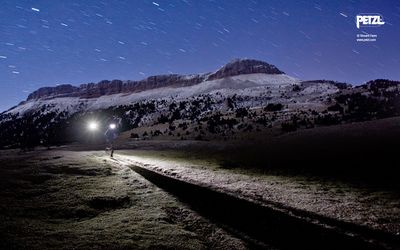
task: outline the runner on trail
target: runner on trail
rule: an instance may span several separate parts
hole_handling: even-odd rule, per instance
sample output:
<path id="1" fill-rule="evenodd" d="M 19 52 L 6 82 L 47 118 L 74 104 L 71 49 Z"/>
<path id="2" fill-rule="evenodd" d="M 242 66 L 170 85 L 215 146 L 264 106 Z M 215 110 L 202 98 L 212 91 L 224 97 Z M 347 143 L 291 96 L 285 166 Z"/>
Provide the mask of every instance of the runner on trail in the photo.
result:
<path id="1" fill-rule="evenodd" d="M 105 133 L 105 137 L 107 145 L 106 149 L 106 153 L 109 149 L 111 151 L 110 156 L 113 157 L 114 151 L 115 150 L 114 143 L 118 136 L 118 129 L 120 122 L 119 120 L 113 119 Z"/>

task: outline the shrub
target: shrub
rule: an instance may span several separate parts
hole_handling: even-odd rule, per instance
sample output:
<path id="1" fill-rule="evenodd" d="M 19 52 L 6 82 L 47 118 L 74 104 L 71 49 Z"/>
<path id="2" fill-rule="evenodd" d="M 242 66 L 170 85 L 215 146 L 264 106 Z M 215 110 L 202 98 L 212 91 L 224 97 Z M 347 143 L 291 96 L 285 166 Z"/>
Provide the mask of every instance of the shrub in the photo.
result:
<path id="1" fill-rule="evenodd" d="M 292 132 L 297 130 L 297 124 L 289 122 L 285 122 L 281 124 L 281 128 L 283 132 Z"/>
<path id="2" fill-rule="evenodd" d="M 279 111 L 283 109 L 283 105 L 279 103 L 277 104 L 270 103 L 263 109 L 266 111 Z"/>
<path id="3" fill-rule="evenodd" d="M 139 137 L 140 136 L 136 133 L 131 133 L 130 138 L 138 139 Z"/>
<path id="4" fill-rule="evenodd" d="M 248 110 L 245 108 L 238 108 L 236 111 L 236 117 L 241 118 L 248 116 Z"/>

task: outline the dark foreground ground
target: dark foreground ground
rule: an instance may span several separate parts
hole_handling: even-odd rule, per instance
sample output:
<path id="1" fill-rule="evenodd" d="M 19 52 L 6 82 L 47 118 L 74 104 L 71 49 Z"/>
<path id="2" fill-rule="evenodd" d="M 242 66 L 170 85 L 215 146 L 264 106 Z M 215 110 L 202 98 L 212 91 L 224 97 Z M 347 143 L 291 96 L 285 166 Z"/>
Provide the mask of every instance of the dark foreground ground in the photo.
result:
<path id="1" fill-rule="evenodd" d="M 114 166 L 104 152 L 73 152 L 65 150 L 39 151 L 20 154 L 14 151 L 1 151 L 0 161 L 0 249 L 213 249 L 245 249 L 246 244 L 188 208 L 171 195 L 160 189 L 128 168 Z"/>
<path id="2" fill-rule="evenodd" d="M 0 150 L 0 248 L 9 249 L 85 249 L 89 248 L 100 249 L 242 249 L 259 247 L 267 249 L 281 248 L 292 249 L 297 238 L 305 247 L 313 237 L 324 243 L 320 230 L 286 216 L 296 210 L 306 217 L 324 221 L 333 221 L 333 225 L 343 226 L 370 236 L 381 242 L 377 246 L 388 249 L 399 249 L 400 219 L 400 202 L 398 174 L 400 159 L 397 152 L 400 147 L 400 118 L 390 119 L 306 130 L 270 137 L 256 136 L 230 141 L 200 141 L 160 140 L 141 141 L 131 140 L 122 136 L 114 159 L 110 159 L 99 145 L 71 145 L 50 150 L 41 149 L 31 152 L 20 153 L 16 150 Z M 258 209 L 207 191 L 196 191 L 197 186 L 204 187 L 260 204 L 269 204 L 284 211 L 285 215 Z M 193 187 L 169 185 L 169 181 L 158 182 L 152 173 L 145 178 L 137 173 L 134 166 L 190 183 Z M 366 249 L 366 245 L 350 240 L 352 249 Z M 290 227 L 304 229 L 302 239 Z M 217 209 L 205 204 L 214 199 Z M 249 238 L 236 230 L 243 230 L 250 233 Z M 336 237 L 329 233 L 330 240 L 334 242 Z M 267 226 L 275 224 L 279 231 Z M 310 244 L 310 249 L 314 248 L 322 245 Z M 243 207 L 242 211 L 231 206 Z M 261 222 L 266 225 L 256 225 Z"/>

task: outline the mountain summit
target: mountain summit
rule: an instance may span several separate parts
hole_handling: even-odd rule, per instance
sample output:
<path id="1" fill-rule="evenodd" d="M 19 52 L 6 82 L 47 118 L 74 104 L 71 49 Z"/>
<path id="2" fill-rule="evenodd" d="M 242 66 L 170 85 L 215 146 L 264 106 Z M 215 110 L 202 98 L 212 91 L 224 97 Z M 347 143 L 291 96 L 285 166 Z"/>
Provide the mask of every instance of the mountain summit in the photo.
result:
<path id="1" fill-rule="evenodd" d="M 237 59 L 227 64 L 217 71 L 209 75 L 208 80 L 211 80 L 223 78 L 231 76 L 246 74 L 262 73 L 267 74 L 285 74 L 281 71 L 275 66 L 262 61 L 251 59 Z"/>

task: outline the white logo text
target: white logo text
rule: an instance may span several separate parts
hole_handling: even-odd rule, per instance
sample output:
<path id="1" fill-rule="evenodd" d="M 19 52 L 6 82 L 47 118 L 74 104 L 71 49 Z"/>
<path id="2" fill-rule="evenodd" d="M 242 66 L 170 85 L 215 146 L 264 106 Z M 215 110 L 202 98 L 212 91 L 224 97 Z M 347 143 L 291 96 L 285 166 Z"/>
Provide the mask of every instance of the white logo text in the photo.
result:
<path id="1" fill-rule="evenodd" d="M 385 24 L 385 23 L 383 20 L 383 16 L 379 14 L 360 14 L 356 16 L 356 25 L 358 29 L 361 27 L 378 27 Z"/>

